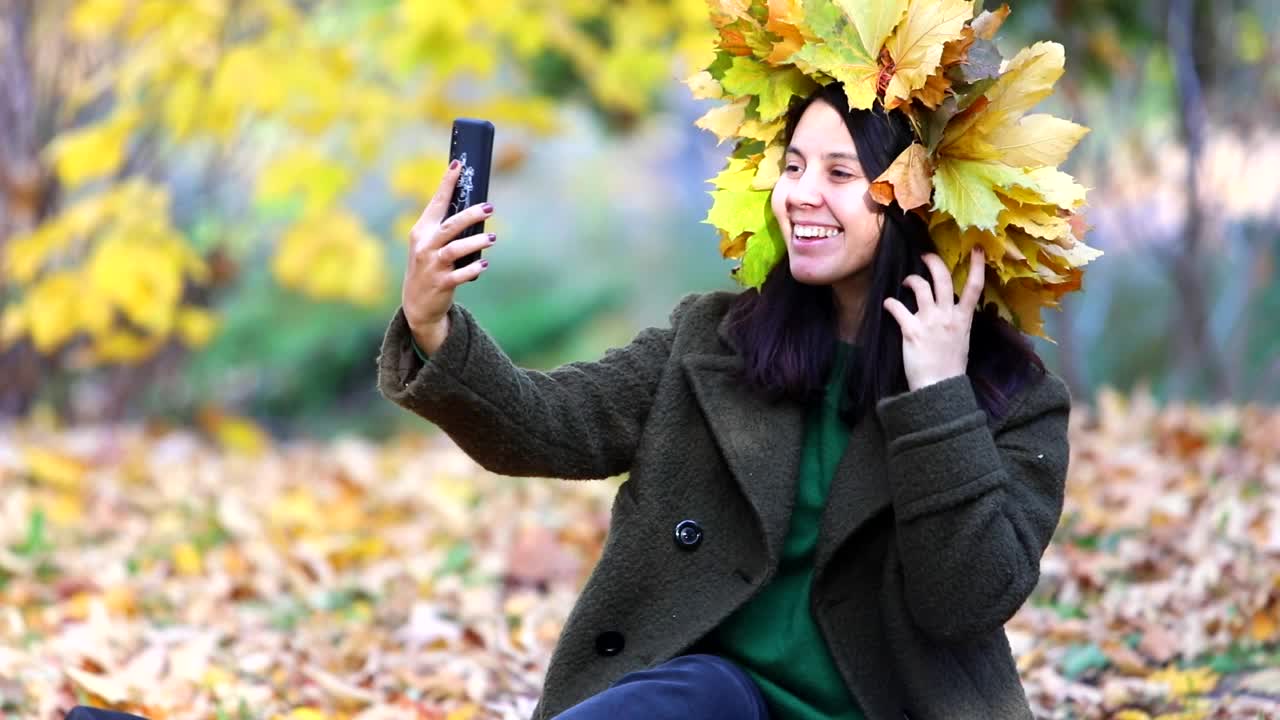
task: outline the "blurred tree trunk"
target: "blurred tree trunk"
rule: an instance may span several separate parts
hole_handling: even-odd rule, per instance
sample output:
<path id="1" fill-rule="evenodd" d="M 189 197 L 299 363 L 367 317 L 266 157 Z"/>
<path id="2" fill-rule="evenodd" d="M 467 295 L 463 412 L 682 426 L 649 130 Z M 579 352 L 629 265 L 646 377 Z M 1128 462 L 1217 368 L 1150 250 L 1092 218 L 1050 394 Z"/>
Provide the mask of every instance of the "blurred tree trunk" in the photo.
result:
<path id="1" fill-rule="evenodd" d="M 1059 374 L 1075 398 L 1092 399 L 1093 392 L 1081 368 L 1080 355 L 1081 348 L 1076 339 L 1076 315 L 1073 301 L 1066 300 L 1062 303 L 1054 333 Z M 1081 29 L 1080 24 L 1071 22 L 1070 17 L 1073 8 L 1068 0 L 1056 0 L 1051 9 L 1059 27 L 1064 29 L 1063 41 L 1070 49 L 1070 55 L 1076 56 L 1076 48 L 1087 46 L 1087 34 Z M 1088 112 L 1082 100 L 1080 87 L 1072 75 L 1066 74 L 1059 80 L 1060 96 L 1071 111 L 1070 117 L 1080 124 L 1088 125 Z"/>
<path id="2" fill-rule="evenodd" d="M 1180 339 L 1179 370 L 1194 375 L 1198 366 L 1207 374 L 1208 388 L 1214 401 L 1231 398 L 1232 390 L 1221 349 L 1214 346 L 1210 329 L 1209 302 L 1205 264 L 1202 257 L 1205 226 L 1205 214 L 1200 195 L 1200 172 L 1207 127 L 1207 117 L 1199 74 L 1196 66 L 1193 42 L 1195 7 L 1193 0 L 1171 0 L 1168 19 L 1168 35 L 1179 105 L 1179 123 L 1188 155 L 1185 190 L 1187 201 L 1187 212 L 1182 246 L 1173 252 L 1172 268 L 1182 308 L 1181 322 L 1175 331 Z"/>
<path id="3" fill-rule="evenodd" d="M 0 206 L 5 211 L 0 218 L 0 258 L 10 238 L 37 226 L 52 209 L 54 179 L 39 159 L 41 115 L 36 92 L 36 85 L 28 51 L 30 42 L 35 0 L 0 0 Z M 24 415 L 29 408 L 40 382 L 41 359 L 27 339 L 0 353 L 0 416 Z M 8 301 L 9 290 L 0 277 L 0 305 Z"/>

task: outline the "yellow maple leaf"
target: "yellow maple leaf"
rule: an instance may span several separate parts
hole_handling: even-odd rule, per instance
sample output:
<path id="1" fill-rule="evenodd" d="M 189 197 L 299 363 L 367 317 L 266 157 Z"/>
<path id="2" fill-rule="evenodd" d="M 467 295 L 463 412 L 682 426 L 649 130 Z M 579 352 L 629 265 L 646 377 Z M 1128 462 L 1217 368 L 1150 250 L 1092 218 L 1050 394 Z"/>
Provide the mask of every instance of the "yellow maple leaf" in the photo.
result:
<path id="1" fill-rule="evenodd" d="M 369 306 L 379 301 L 386 286 L 384 249 L 380 241 L 368 233 L 359 218 L 345 209 L 337 209 L 306 216 L 285 232 L 272 263 L 272 271 L 281 284 L 314 298 L 338 300 Z"/>
<path id="2" fill-rule="evenodd" d="M 753 156 L 746 158 L 730 158 L 725 169 L 715 176 L 710 182 L 718 189 L 743 191 L 752 189 L 752 182 L 758 171 L 758 157 Z"/>
<path id="3" fill-rule="evenodd" d="M 936 249 L 949 269 L 953 270 L 968 263 L 962 261 L 968 258 L 973 248 L 980 245 L 984 247 L 991 241 L 986 236 L 992 233 L 974 228 L 961 229 L 954 220 L 940 213 L 935 213 L 932 217 L 929 231 Z"/>
<path id="4" fill-rule="evenodd" d="M 908 0 L 832 0 L 842 10 L 861 40 L 861 47 L 876 59 L 890 34 L 900 22 L 908 9 Z"/>
<path id="5" fill-rule="evenodd" d="M 77 187 L 87 181 L 114 173 L 123 165 L 128 147 L 128 140 L 140 123 L 143 115 L 135 108 L 125 106 L 119 109 L 103 121 L 59 136 L 48 148 L 59 179 L 69 188 Z"/>
<path id="6" fill-rule="evenodd" d="M 778 139 L 785 129 L 785 118 L 781 117 L 771 122 L 765 122 L 755 118 L 748 118 L 742 125 L 739 131 L 741 137 L 758 140 L 767 144 L 773 143 Z"/>
<path id="7" fill-rule="evenodd" d="M 785 145 L 779 141 L 769 145 L 761 157 L 755 174 L 749 188 L 753 190 L 772 190 L 780 177 L 785 153 Z"/>
<path id="8" fill-rule="evenodd" d="M 74 336 L 81 326 L 80 303 L 79 299 L 82 287 L 81 274 L 69 271 L 60 271 L 48 274 L 29 290 L 24 304 L 27 309 L 26 315 L 30 336 L 37 351 L 47 355 L 61 347 Z"/>
<path id="9" fill-rule="evenodd" d="M 911 0 L 905 16 L 885 45 L 894 63 L 894 72 L 885 91 L 885 105 L 891 108 L 910 97 L 913 91 L 923 87 L 940 64 L 945 43 L 961 38 L 965 23 L 973 17 L 973 0 Z"/>
<path id="10" fill-rule="evenodd" d="M 728 105 L 713 108 L 707 112 L 694 123 L 697 127 L 713 132 L 718 138 L 718 145 L 729 139 L 736 137 L 746 118 L 746 109 L 750 99 L 741 99 Z"/>
<path id="11" fill-rule="evenodd" d="M 806 21 L 822 42 L 806 43 L 791 60 L 807 72 L 820 71 L 829 75 L 842 83 L 852 109 L 870 109 L 876 101 L 881 70 L 880 54 L 886 40 L 907 11 L 908 0 L 834 0 L 830 3 L 819 3 L 806 6 Z"/>
<path id="12" fill-rule="evenodd" d="M 723 91 L 719 82 L 708 71 L 703 70 L 687 78 L 685 83 L 690 89 L 694 99 L 720 99 L 723 95 Z"/>
<path id="13" fill-rule="evenodd" d="M 1041 313 L 1041 308 L 1056 306 L 1055 293 L 1030 280 L 1019 279 L 1000 285 L 989 283 L 985 286 L 983 295 L 984 301 L 993 303 L 997 308 L 999 315 L 1013 324 L 1021 332 L 1052 341 L 1045 333 Z"/>
<path id="14" fill-rule="evenodd" d="M 1021 50 L 1009 63 L 1005 71 L 984 95 L 985 103 L 979 112 L 971 112 L 951 122 L 944 133 L 938 148 L 939 155 L 978 160 L 993 160 L 999 157 L 992 148 L 991 137 L 997 132 L 1017 122 L 1025 112 L 1052 93 L 1054 85 L 1064 72 L 1065 57 L 1062 45 L 1051 42 L 1039 42 Z"/>
<path id="15" fill-rule="evenodd" d="M 159 243 L 148 242 L 145 236 L 125 233 L 135 228 L 125 228 L 100 242 L 87 262 L 86 273 L 95 292 L 121 310 L 130 321 L 156 336 L 166 336 L 172 329 L 183 287 L 182 269 L 176 258 Z"/>
<path id="16" fill-rule="evenodd" d="M 1045 114 L 1034 114 L 1023 117 L 1017 122 L 1006 125 L 993 131 L 987 139 L 993 153 L 991 158 L 1015 167 L 1034 168 L 1058 165 L 1065 161 L 1069 153 L 1090 129 L 1070 121 Z"/>
<path id="17" fill-rule="evenodd" d="M 1019 227 L 1032 236 L 1047 240 L 1069 236 L 1071 229 L 1067 219 L 1058 215 L 1056 206 L 1013 202 L 1004 200 L 1005 209 L 1000 212 L 998 223 L 1001 226 L 1013 225 Z"/>

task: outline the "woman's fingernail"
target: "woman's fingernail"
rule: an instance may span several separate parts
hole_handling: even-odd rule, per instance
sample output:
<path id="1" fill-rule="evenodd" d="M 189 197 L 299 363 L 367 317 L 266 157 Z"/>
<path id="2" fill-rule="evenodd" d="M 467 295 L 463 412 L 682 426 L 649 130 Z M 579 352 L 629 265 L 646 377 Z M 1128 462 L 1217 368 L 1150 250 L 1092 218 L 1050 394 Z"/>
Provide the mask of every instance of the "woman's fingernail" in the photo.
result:
<path id="1" fill-rule="evenodd" d="M 489 203 L 482 204 L 482 209 L 484 213 L 488 214 L 493 213 L 494 209 L 493 205 Z"/>
<path id="2" fill-rule="evenodd" d="M 460 161 L 456 159 L 450 162 L 449 169 L 452 170 L 457 169 L 460 165 Z"/>
<path id="3" fill-rule="evenodd" d="M 488 242 L 491 244 L 495 242 L 496 242 L 496 234 L 492 233 L 488 233 Z"/>
<path id="4" fill-rule="evenodd" d="M 481 265 L 482 269 L 486 268 L 490 265 L 488 260 L 481 260 Z"/>

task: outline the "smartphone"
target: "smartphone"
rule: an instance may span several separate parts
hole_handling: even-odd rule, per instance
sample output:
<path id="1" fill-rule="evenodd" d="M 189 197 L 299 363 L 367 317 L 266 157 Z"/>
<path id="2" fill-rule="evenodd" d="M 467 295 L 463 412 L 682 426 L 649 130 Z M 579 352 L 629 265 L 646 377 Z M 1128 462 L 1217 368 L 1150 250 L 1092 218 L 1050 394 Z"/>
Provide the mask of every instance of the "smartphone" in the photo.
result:
<path id="1" fill-rule="evenodd" d="M 456 118 L 452 125 L 450 161 L 457 160 L 461 163 L 461 172 L 449 205 L 446 218 L 472 206 L 487 202 L 495 131 L 494 125 L 490 121 L 468 118 Z M 484 231 L 484 222 L 480 221 L 461 231 L 456 239 L 477 235 Z M 456 260 L 454 266 L 456 270 L 480 259 L 481 253 L 477 251 Z"/>

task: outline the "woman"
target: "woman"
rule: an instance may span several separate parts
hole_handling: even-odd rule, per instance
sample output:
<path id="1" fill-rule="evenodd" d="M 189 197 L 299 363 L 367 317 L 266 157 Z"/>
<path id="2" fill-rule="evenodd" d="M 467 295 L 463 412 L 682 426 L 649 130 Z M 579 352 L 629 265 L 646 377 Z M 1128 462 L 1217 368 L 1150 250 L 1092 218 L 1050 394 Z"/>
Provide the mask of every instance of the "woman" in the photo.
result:
<path id="1" fill-rule="evenodd" d="M 481 465 L 497 473 L 584 479 L 630 473 L 615 499 L 605 551 L 568 619 L 550 664 L 536 718 L 980 718 L 1031 717 L 1003 627 L 1037 584 L 1039 560 L 1059 520 L 1067 460 L 1068 393 L 1013 328 L 990 312 L 974 312 L 985 279 L 979 251 L 960 298 L 919 217 L 868 201 L 868 186 L 912 140 L 911 129 L 897 112 L 850 110 L 834 83 L 792 108 L 787 126 L 788 151 L 770 202 L 788 251 L 760 290 L 687 296 L 674 311 L 668 328 L 647 330 L 594 363 L 572 363 L 548 373 L 518 369 L 453 299 L 454 288 L 485 271 L 484 261 L 453 271 L 452 260 L 493 244 L 492 236 L 450 242 L 458 230 L 493 212 L 480 206 L 440 222 L 459 170 L 452 167 L 415 228 L 400 310 L 390 325 L 380 356 L 379 388 L 387 397 L 438 425 Z"/>

